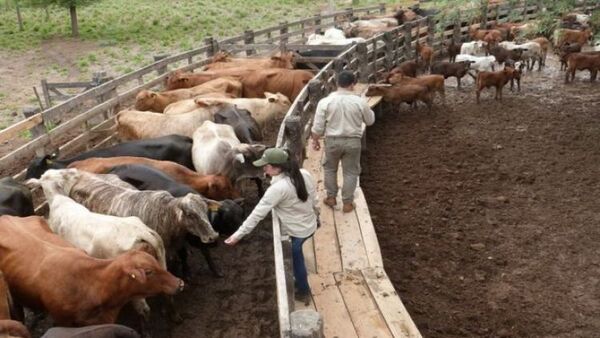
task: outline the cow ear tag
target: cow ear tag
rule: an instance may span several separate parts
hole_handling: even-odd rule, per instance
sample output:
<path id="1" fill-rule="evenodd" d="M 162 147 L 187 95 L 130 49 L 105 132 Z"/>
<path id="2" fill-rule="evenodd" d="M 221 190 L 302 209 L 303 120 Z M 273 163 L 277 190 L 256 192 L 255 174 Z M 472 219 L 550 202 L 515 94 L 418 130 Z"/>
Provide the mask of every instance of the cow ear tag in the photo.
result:
<path id="1" fill-rule="evenodd" d="M 134 273 L 132 273 L 131 276 L 131 278 L 136 279 L 136 277 Z"/>

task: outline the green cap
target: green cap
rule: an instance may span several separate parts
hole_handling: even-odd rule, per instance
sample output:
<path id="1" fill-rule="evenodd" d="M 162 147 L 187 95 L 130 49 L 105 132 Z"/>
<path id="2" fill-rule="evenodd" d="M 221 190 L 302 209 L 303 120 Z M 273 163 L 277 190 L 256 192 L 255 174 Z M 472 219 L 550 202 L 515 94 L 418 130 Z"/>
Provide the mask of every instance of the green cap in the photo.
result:
<path id="1" fill-rule="evenodd" d="M 260 167 L 270 164 L 281 164 L 286 163 L 288 159 L 288 155 L 286 151 L 280 148 L 270 148 L 265 150 L 261 158 L 253 162 L 253 166 Z"/>

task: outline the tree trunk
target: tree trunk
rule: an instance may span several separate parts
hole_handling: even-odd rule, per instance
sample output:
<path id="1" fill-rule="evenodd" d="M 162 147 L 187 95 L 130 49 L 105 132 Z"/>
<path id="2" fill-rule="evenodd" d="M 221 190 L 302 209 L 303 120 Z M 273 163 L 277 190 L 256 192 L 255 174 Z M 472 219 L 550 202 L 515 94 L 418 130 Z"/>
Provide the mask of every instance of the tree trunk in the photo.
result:
<path id="1" fill-rule="evenodd" d="M 77 17 L 76 6 L 71 6 L 69 7 L 71 20 L 72 34 L 73 37 L 79 37 L 78 24 Z"/>
<path id="2" fill-rule="evenodd" d="M 22 31 L 24 30 L 23 25 L 20 9 L 19 5 L 19 1 L 17 0 L 15 0 L 15 2 L 17 17 L 19 26 L 19 30 Z"/>

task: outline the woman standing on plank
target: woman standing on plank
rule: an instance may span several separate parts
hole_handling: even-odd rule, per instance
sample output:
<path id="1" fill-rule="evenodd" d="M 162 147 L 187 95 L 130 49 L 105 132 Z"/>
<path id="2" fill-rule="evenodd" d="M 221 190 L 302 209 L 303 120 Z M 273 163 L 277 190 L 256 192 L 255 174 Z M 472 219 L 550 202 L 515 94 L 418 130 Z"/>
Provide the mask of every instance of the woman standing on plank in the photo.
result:
<path id="1" fill-rule="evenodd" d="M 251 232 L 256 226 L 270 211 L 274 210 L 281 221 L 282 234 L 291 236 L 292 248 L 293 268 L 296 288 L 296 299 L 308 304 L 310 300 L 310 289 L 307 278 L 307 273 L 302 250 L 303 243 L 314 234 L 317 227 L 317 200 L 314 180 L 306 170 L 299 168 L 298 164 L 285 150 L 278 148 L 271 148 L 266 150 L 261 159 L 252 163 L 258 167 L 263 167 L 265 174 L 272 177 L 271 185 L 252 212 L 236 232 L 224 241 L 228 245 L 236 245 L 240 239 Z"/>

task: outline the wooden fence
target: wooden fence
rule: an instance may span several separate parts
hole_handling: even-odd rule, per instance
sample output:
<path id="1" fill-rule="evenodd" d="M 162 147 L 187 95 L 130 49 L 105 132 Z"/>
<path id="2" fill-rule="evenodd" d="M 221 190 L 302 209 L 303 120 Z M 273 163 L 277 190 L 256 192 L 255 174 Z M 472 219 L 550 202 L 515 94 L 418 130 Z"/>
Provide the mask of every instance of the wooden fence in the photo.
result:
<path id="1" fill-rule="evenodd" d="M 0 142 L 10 139 L 24 131 L 42 127 L 43 133 L 0 159 L 0 169 L 5 170 L 13 166 L 14 161 L 47 153 L 47 149 L 58 148 L 64 157 L 84 148 L 100 147 L 114 141 L 114 135 L 100 132 L 113 124 L 113 115 L 123 106 L 130 103 L 140 90 L 160 87 L 166 78 L 168 68 L 189 71 L 210 63 L 210 57 L 220 50 L 241 51 L 251 55 L 278 48 L 284 49 L 303 43 L 307 34 L 321 31 L 335 24 L 335 18 L 339 16 L 349 17 L 373 13 L 385 13 L 386 5 L 356 9 L 351 8 L 324 15 L 319 15 L 255 31 L 247 31 L 242 35 L 221 40 L 206 38 L 202 47 L 162 59 L 154 63 L 93 88 L 56 106 L 34 115 L 0 132 Z M 468 28 L 478 14 L 481 25 L 487 25 L 496 21 L 505 22 L 512 18 L 521 21 L 531 20 L 553 5 L 553 1 L 526 0 L 519 3 L 510 3 L 488 8 L 485 4 L 481 8 L 463 12 L 449 25 L 430 17 L 408 23 L 358 44 L 351 45 L 344 52 L 327 64 L 301 92 L 292 104 L 278 133 L 277 146 L 286 146 L 302 164 L 316 103 L 335 88 L 335 74 L 342 70 L 350 70 L 356 73 L 361 82 L 370 82 L 376 79 L 378 74 L 389 70 L 402 61 L 414 58 L 416 41 L 427 42 L 434 47 L 437 54 L 442 53 L 442 43 L 453 39 L 467 41 Z M 294 310 L 291 264 L 291 246 L 287 237 L 280 234 L 279 219 L 273 214 L 273 234 L 280 332 L 281 337 L 292 337 L 290 315 Z M 578 10 L 595 9 L 600 7 L 599 0 L 585 0 Z M 50 128 L 53 121 L 60 120 L 75 111 L 75 115 L 53 129 Z M 25 170 L 19 167 L 15 179 L 23 179 Z M 92 125 L 89 120 L 102 116 L 103 122 Z M 436 24 L 443 26 L 436 35 Z"/>

